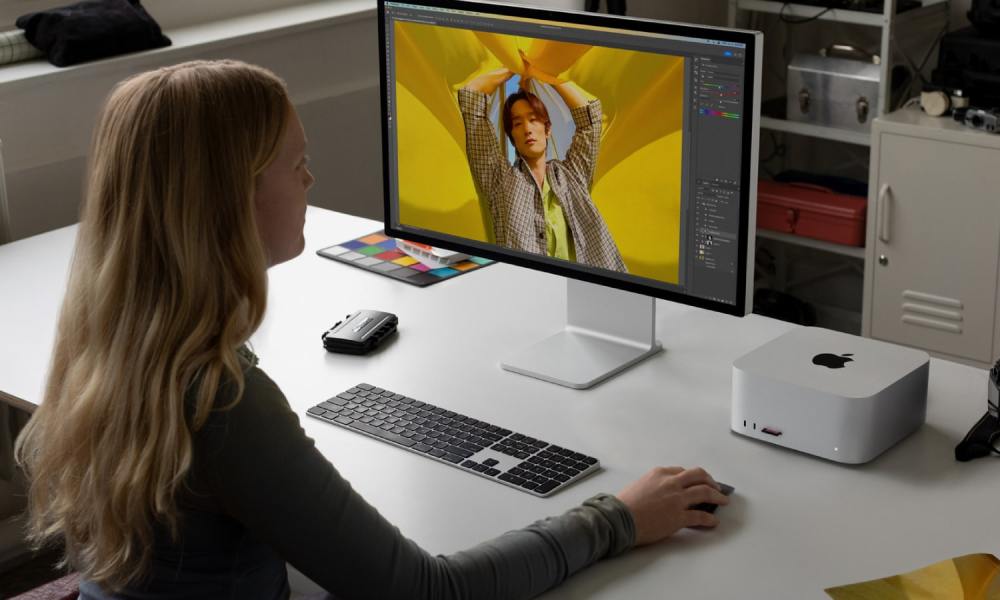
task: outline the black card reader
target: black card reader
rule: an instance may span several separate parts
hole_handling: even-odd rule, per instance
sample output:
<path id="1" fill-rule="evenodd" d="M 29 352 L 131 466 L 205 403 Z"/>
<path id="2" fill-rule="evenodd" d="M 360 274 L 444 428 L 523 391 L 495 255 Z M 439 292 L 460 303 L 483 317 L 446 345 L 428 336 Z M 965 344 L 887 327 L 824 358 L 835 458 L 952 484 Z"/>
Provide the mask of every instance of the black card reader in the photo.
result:
<path id="1" fill-rule="evenodd" d="M 349 315 L 322 334 L 323 345 L 327 351 L 331 352 L 361 355 L 366 354 L 375 348 L 396 331 L 398 322 L 397 316 L 391 313 L 373 310 L 360 310 Z"/>

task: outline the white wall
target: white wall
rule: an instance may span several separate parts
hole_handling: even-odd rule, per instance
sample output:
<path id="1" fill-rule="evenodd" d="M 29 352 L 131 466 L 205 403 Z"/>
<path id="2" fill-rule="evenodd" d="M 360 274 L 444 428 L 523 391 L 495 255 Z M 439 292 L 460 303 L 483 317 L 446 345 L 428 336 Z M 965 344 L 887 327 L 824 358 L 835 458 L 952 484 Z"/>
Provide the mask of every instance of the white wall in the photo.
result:
<path id="1" fill-rule="evenodd" d="M 310 198 L 313 204 L 376 217 L 381 214 L 378 71 L 376 18 L 370 15 L 302 32 L 228 44 L 206 50 L 188 49 L 166 54 L 153 53 L 136 59 L 106 61 L 83 68 L 0 87 L 0 137 L 4 142 L 12 233 L 16 239 L 72 223 L 77 219 L 90 136 L 101 102 L 114 84 L 128 75 L 158 66 L 198 58 L 234 58 L 266 66 L 284 78 L 310 135 L 313 164 L 320 177 Z"/>

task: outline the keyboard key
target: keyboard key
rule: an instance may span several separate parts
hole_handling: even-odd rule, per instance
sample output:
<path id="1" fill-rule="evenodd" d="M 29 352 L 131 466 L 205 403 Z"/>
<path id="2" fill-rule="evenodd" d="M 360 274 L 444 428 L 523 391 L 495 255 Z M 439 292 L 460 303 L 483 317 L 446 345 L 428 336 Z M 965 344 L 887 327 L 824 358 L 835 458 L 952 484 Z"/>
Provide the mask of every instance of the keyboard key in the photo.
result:
<path id="1" fill-rule="evenodd" d="M 339 423 L 346 425 L 351 425 L 354 421 L 354 419 L 347 417 L 343 416 L 339 416 L 334 419 L 334 420 Z"/>
<path id="2" fill-rule="evenodd" d="M 426 453 L 433 449 L 431 446 L 419 442 L 414 444 L 413 448 L 418 451 Z"/>
<path id="3" fill-rule="evenodd" d="M 549 480 L 543 483 L 542 483 L 535 488 L 535 491 L 538 493 L 544 494 L 549 492 L 554 489 L 559 485 L 559 482 L 553 480 Z"/>
<path id="4" fill-rule="evenodd" d="M 493 468 L 488 468 L 485 473 L 490 476 L 495 476 L 501 472 L 497 469 Z"/>
<path id="5" fill-rule="evenodd" d="M 353 422 L 352 427 L 359 430 L 410 448 L 416 443 L 411 440 L 403 437 L 383 430 L 372 425 L 359 422 Z"/>
<path id="6" fill-rule="evenodd" d="M 474 453 L 462 448 L 454 446 L 448 445 L 442 449 L 452 454 L 458 455 L 464 458 L 467 458 L 473 455 Z"/>
<path id="7" fill-rule="evenodd" d="M 469 460 L 467 460 L 461 464 L 463 465 L 462 466 L 469 468 L 471 468 L 477 465 L 477 463 L 473 461 Z"/>
<path id="8" fill-rule="evenodd" d="M 320 406 L 309 408 L 307 412 L 311 414 L 319 416 L 323 416 L 326 412 L 326 410 L 325 409 L 320 407 Z"/>
<path id="9" fill-rule="evenodd" d="M 519 485 L 521 486 L 521 487 L 529 490 L 533 490 L 538 487 L 539 484 L 537 482 L 528 480 L 530 481 L 525 481 Z"/>
<path id="10" fill-rule="evenodd" d="M 450 462 L 455 463 L 460 463 L 464 457 L 451 453 L 446 452 L 444 458 Z"/>
<path id="11" fill-rule="evenodd" d="M 496 459 L 490 458 L 483 461 L 481 463 L 489 467 L 495 466 L 498 462 Z"/>
<path id="12" fill-rule="evenodd" d="M 483 446 L 476 444 L 468 442 L 463 442 L 459 445 L 462 447 L 473 452 L 478 452 L 482 450 Z"/>
<path id="13" fill-rule="evenodd" d="M 435 448 L 431 450 L 427 453 L 429 454 L 436 457 L 444 457 L 446 453 L 439 449 Z"/>
<path id="14" fill-rule="evenodd" d="M 373 390 L 373 386 L 370 385 L 365 383 L 362 383 L 355 386 L 363 390 L 369 391 Z"/>
<path id="15" fill-rule="evenodd" d="M 472 469 L 478 472 L 485 472 L 489 467 L 486 466 L 482 464 L 478 464 L 474 466 L 473 465 Z"/>
<path id="16" fill-rule="evenodd" d="M 563 474 L 559 473 L 552 477 L 554 479 L 560 482 L 565 482 L 570 480 L 570 476 Z"/>

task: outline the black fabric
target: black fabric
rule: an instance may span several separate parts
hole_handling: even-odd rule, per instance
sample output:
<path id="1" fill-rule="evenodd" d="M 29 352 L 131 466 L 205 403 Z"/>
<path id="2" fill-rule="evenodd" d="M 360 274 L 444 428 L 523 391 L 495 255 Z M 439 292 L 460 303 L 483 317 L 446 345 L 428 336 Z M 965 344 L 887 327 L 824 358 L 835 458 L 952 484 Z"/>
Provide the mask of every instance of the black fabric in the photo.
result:
<path id="1" fill-rule="evenodd" d="M 23 15 L 17 19 L 16 25 L 25 31 L 26 37 L 31 44 L 45 53 L 52 64 L 61 67 L 127 53 L 167 46 L 171 45 L 171 40 L 162 34 L 160 27 L 141 5 L 139 0 L 88 0 L 71 5 Z"/>

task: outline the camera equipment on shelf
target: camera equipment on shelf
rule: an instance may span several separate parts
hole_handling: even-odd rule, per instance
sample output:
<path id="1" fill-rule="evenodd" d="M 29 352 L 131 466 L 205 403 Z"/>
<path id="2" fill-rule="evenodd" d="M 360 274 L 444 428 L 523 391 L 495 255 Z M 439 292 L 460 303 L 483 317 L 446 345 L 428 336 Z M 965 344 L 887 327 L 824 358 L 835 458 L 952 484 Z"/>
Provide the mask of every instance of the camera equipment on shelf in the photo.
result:
<path id="1" fill-rule="evenodd" d="M 971 128 L 981 130 L 990 133 L 1000 133 L 1000 109 L 985 109 L 973 107 L 965 109 L 956 109 L 953 113 L 954 120 Z"/>

